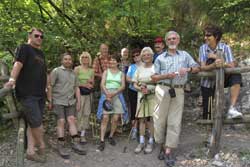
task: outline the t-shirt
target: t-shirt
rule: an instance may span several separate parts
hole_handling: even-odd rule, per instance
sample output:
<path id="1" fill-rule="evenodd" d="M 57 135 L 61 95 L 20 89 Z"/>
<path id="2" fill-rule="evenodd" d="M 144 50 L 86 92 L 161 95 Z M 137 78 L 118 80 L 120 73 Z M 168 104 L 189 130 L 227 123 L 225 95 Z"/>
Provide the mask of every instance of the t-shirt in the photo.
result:
<path id="1" fill-rule="evenodd" d="M 45 97 L 46 93 L 45 92 L 47 80 L 47 75 L 46 73 L 47 69 L 43 52 L 39 49 L 35 48 L 28 44 L 24 44 L 17 48 L 16 53 L 16 61 L 21 62 L 23 65 L 16 82 L 16 86 L 15 88 L 17 97 L 20 98 L 24 98 L 28 96 Z"/>

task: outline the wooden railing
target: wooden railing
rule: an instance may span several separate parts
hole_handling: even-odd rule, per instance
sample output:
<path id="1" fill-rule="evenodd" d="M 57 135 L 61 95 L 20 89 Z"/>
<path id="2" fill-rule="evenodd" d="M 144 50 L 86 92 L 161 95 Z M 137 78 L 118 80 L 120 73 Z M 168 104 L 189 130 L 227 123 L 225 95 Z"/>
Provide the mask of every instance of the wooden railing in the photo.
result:
<path id="1" fill-rule="evenodd" d="M 5 98 L 6 102 L 7 102 L 7 106 L 10 112 L 4 114 L 0 113 L 4 119 L 12 119 L 13 122 L 15 127 L 18 128 L 17 142 L 16 151 L 17 155 L 16 156 L 16 167 L 24 167 L 24 152 L 25 138 L 25 134 L 26 128 L 25 123 L 23 119 L 19 117 L 20 115 L 20 111 L 17 109 L 19 109 L 16 104 L 15 97 L 14 99 L 12 88 L 4 88 L 0 89 L 0 98 Z M 0 81 L 2 84 L 7 81 L 9 77 L 8 74 L 7 65 L 2 62 L 0 62 L 0 70 L 1 72 Z"/>

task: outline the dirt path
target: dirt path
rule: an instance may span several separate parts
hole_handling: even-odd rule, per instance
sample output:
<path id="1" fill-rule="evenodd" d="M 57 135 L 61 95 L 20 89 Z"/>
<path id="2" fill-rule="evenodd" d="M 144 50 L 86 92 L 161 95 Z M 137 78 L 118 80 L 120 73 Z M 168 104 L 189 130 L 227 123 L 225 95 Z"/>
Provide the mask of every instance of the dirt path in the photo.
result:
<path id="1" fill-rule="evenodd" d="M 207 137 L 206 128 L 196 125 L 195 120 L 199 109 L 194 109 L 190 107 L 185 107 L 185 111 L 183 117 L 183 124 L 179 148 L 175 151 L 177 160 L 176 165 L 178 167 L 198 167 L 205 166 L 203 167 L 217 166 L 221 165 L 223 167 L 250 167 L 250 134 L 245 125 L 238 125 L 233 128 L 229 126 L 224 126 L 221 147 L 221 152 L 216 159 L 208 159 L 206 155 L 207 149 L 203 142 Z M 70 160 L 65 160 L 58 156 L 57 151 L 52 147 L 55 147 L 56 139 L 47 134 L 46 138 L 50 146 L 47 150 L 48 155 L 46 164 L 40 164 L 25 160 L 25 167 L 157 167 L 165 167 L 164 162 L 157 159 L 157 157 L 159 150 L 159 146 L 156 146 L 152 154 L 144 155 L 146 154 L 134 154 L 133 150 L 137 146 L 137 141 L 131 141 L 126 153 L 123 153 L 123 148 L 126 144 L 126 136 L 121 136 L 116 138 L 117 142 L 117 146 L 112 146 L 107 143 L 104 152 L 100 152 L 96 151 L 96 141 L 92 140 L 85 146 L 87 150 L 87 155 L 83 156 L 80 156 L 72 152 Z M 0 144 L 0 167 L 14 167 L 15 157 L 15 137 L 13 133 L 9 140 L 6 140 Z"/>

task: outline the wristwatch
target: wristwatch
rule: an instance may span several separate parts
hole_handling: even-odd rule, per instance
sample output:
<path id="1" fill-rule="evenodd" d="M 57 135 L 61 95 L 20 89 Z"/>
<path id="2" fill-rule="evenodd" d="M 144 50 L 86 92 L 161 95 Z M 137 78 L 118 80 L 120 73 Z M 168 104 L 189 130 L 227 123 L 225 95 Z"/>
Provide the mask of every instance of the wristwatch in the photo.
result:
<path id="1" fill-rule="evenodd" d="M 15 82 L 16 80 L 12 77 L 10 77 L 9 80 L 9 82 Z"/>

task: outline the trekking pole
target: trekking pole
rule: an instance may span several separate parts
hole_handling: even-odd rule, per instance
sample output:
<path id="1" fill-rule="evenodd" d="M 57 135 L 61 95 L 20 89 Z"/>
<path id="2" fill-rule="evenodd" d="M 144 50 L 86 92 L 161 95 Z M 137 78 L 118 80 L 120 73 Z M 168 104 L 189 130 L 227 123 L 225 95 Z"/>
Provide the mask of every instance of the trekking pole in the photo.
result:
<path id="1" fill-rule="evenodd" d="M 128 136 L 126 144 L 123 149 L 123 153 L 126 153 L 128 145 L 129 145 L 131 134 L 132 134 L 133 126 L 137 124 L 138 120 L 139 119 L 135 119 L 134 123 L 132 127 Z M 140 98 L 139 102 L 140 100 L 140 104 L 137 110 L 135 118 L 138 118 L 139 113 L 143 103 L 144 103 L 144 100 L 145 96 L 144 95 Z"/>

